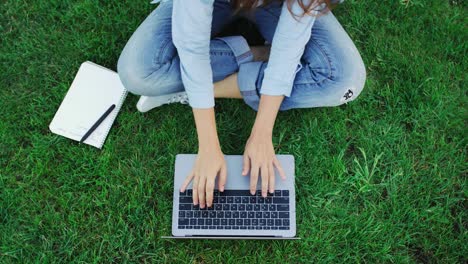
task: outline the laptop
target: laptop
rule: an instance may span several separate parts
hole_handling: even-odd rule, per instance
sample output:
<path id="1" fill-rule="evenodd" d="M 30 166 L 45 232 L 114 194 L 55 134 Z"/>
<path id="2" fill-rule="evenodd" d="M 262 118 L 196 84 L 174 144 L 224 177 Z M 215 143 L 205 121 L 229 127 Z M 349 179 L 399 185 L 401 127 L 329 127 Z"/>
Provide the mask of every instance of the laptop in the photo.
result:
<path id="1" fill-rule="evenodd" d="M 266 198 L 261 196 L 261 181 L 258 182 L 256 195 L 250 195 L 250 175 L 243 177 L 241 173 L 243 166 L 243 157 L 235 155 L 226 155 L 225 159 L 227 163 L 228 173 L 227 182 L 224 192 L 219 192 L 216 188 L 212 207 L 202 209 L 198 206 L 193 206 L 192 195 L 192 185 L 190 185 L 184 193 L 180 193 L 180 187 L 193 167 L 197 155 L 181 154 L 176 156 L 173 202 L 172 231 L 173 238 L 202 239 L 296 239 L 296 220 L 294 178 L 294 157 L 290 155 L 276 155 L 286 173 L 287 179 L 283 181 L 276 170 L 275 192 Z"/>

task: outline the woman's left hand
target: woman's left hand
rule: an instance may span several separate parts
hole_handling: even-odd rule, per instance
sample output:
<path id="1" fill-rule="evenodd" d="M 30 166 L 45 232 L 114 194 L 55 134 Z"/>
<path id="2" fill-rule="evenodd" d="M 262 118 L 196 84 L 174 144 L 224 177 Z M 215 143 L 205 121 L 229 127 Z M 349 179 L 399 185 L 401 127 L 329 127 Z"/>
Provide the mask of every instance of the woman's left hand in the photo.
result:
<path id="1" fill-rule="evenodd" d="M 242 174 L 244 176 L 248 175 L 249 170 L 250 172 L 250 191 L 253 196 L 255 193 L 258 179 L 261 175 L 262 196 L 266 198 L 268 190 L 272 194 L 275 189 L 275 172 L 274 168 L 276 167 L 282 179 L 286 179 L 286 177 L 283 169 L 275 154 L 275 150 L 273 149 L 272 136 L 259 134 L 253 132 L 246 145 L 244 156 L 244 162 Z"/>

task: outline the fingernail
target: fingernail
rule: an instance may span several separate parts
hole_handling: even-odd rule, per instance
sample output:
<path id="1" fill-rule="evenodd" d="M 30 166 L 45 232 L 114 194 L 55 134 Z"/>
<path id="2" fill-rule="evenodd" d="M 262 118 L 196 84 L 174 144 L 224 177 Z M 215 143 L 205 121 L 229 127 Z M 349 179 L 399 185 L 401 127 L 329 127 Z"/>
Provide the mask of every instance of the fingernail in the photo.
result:
<path id="1" fill-rule="evenodd" d="M 266 198 L 267 197 L 267 193 L 266 192 L 262 192 L 262 196 Z"/>

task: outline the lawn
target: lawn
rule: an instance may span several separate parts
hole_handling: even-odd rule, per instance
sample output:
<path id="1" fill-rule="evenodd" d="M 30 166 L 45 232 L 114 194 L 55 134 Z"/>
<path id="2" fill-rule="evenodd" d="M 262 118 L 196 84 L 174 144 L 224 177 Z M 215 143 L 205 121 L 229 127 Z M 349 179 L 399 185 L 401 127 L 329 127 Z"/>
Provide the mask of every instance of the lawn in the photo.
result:
<path id="1" fill-rule="evenodd" d="M 138 97 L 132 95 L 128 97 L 102 151 L 52 134 L 47 128 L 81 63 L 87 59 L 115 70 L 120 52 L 133 31 L 155 6 L 145 1 L 41 0 L 35 1 L 5 0 L 0 8 L 0 263 L 93 262 L 191 262 L 195 263 L 326 262 L 466 263 L 468 254 L 466 163 L 467 146 L 465 128 L 467 117 L 466 97 L 467 7 L 465 1 L 419 0 L 346 1 L 334 12 L 355 41 L 367 66 L 368 78 L 365 90 L 356 101 L 342 107 L 295 110 L 280 113 L 274 135 L 274 143 L 278 153 L 295 155 L 296 173 L 299 241 L 182 241 L 162 240 L 159 236 L 170 235 L 173 167 L 176 153 L 196 153 L 197 143 L 192 114 L 189 107 L 182 105 L 165 106 L 142 115 L 135 108 Z M 220 99 L 217 104 L 217 120 L 222 147 L 225 154 L 242 154 L 256 114 L 241 101 Z"/>

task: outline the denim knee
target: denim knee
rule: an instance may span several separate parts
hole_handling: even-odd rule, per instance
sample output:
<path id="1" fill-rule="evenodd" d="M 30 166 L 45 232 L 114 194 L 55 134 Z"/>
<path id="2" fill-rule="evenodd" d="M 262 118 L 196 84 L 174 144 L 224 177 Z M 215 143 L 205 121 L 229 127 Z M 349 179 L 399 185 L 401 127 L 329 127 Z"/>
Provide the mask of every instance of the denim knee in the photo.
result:
<path id="1" fill-rule="evenodd" d="M 157 91 L 162 89 L 164 85 L 162 82 L 163 80 L 164 70 L 161 65 L 149 65 L 145 66 L 141 61 L 137 62 L 137 56 L 124 50 L 119 58 L 117 66 L 117 71 L 121 81 L 125 88 L 131 93 L 136 95 L 151 96 L 155 96 L 161 92 Z"/>

